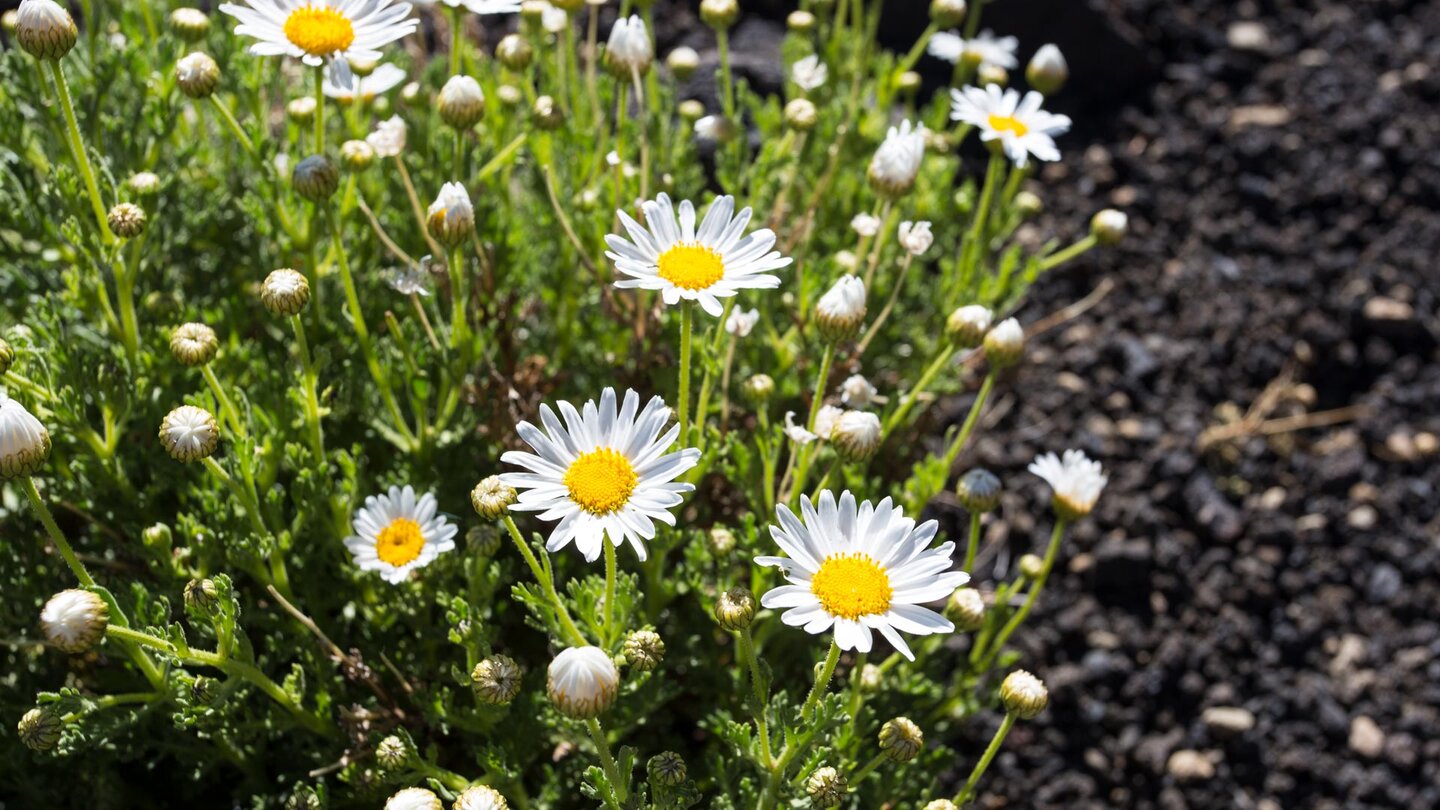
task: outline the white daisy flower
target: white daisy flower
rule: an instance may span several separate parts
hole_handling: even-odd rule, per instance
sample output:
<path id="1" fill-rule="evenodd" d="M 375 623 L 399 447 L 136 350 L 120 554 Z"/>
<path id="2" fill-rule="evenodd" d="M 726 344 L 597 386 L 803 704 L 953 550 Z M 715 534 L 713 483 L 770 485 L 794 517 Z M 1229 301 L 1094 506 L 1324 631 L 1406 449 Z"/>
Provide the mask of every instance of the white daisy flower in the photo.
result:
<path id="1" fill-rule="evenodd" d="M 953 542 L 929 548 L 939 526 L 932 520 L 918 526 L 887 498 L 873 505 L 868 501 L 858 503 L 848 490 L 837 501 L 833 493 L 825 490 L 816 504 L 801 496 L 802 521 L 783 503 L 776 510 L 779 525 L 769 527 L 773 538 L 787 556 L 756 557 L 758 565 L 780 567 L 789 583 L 770 590 L 760 599 L 763 607 L 784 610 L 782 621 L 816 635 L 832 628 L 839 648 L 869 653 L 876 630 L 901 654 L 913 661 L 913 655 L 899 632 L 920 635 L 953 632 L 955 626 L 941 615 L 919 605 L 944 599 L 970 579 L 964 571 L 951 571 Z"/>
<path id="2" fill-rule="evenodd" d="M 654 58 L 653 44 L 644 22 L 639 15 L 632 15 L 627 18 L 622 16 L 615 21 L 606 46 L 604 57 L 607 67 L 614 73 L 621 76 L 630 76 L 633 72 L 642 73 L 648 70 Z"/>
<path id="3" fill-rule="evenodd" d="M 742 289 L 774 289 L 781 281 L 767 272 L 788 266 L 792 260 L 771 249 L 777 237 L 767 228 L 741 236 L 753 213 L 749 206 L 735 214 L 733 196 L 716 197 L 696 229 L 696 210 L 688 199 L 680 203 L 678 221 L 669 196 L 663 193 L 642 205 L 646 226 L 641 225 L 623 211 L 617 212 L 630 238 L 607 234 L 608 254 L 619 272 L 629 277 L 615 282 L 615 287 L 659 290 L 666 305 L 674 305 L 682 299 L 698 301 L 707 314 L 718 317 L 724 311 L 719 299 L 732 296 Z"/>
<path id="4" fill-rule="evenodd" d="M 365 140 L 374 150 L 378 157 L 396 157 L 405 149 L 408 128 L 403 119 L 398 116 L 394 116 L 376 124 L 375 130 L 368 135 Z"/>
<path id="5" fill-rule="evenodd" d="M 1040 109 L 1045 97 L 1035 91 L 1030 91 L 1022 98 L 1015 89 L 1004 90 L 993 84 L 983 89 L 967 86 L 963 90 L 952 89 L 952 120 L 965 122 L 979 128 L 982 141 L 999 141 L 1006 155 L 1019 167 L 1025 167 L 1031 154 L 1041 161 L 1055 161 L 1061 157 L 1053 138 L 1069 130 L 1072 120 L 1064 115 L 1053 114 Z"/>
<path id="6" fill-rule="evenodd" d="M 343 541 L 362 571 L 378 571 L 386 582 L 397 584 L 404 581 L 412 570 L 426 566 L 442 553 L 454 550 L 457 527 L 438 513 L 437 501 L 429 492 L 417 498 L 414 488 L 408 485 L 403 488 L 391 486 L 386 494 L 366 497 L 365 505 L 356 511 L 353 520 L 354 533 Z"/>
<path id="7" fill-rule="evenodd" d="M 598 404 L 593 399 L 585 403 L 582 412 L 563 400 L 558 405 L 564 424 L 547 404 L 539 408 L 543 430 L 524 420 L 517 427 L 518 435 L 537 452 L 505 452 L 501 459 L 529 471 L 501 474 L 500 481 L 521 491 L 511 510 L 537 512 L 542 521 L 558 521 L 547 542 L 547 550 L 555 552 L 573 541 L 588 562 L 600 557 L 606 536 L 616 548 L 628 540 L 640 560 L 648 558 L 644 541 L 654 538 L 656 519 L 673 527 L 676 521 L 671 512 L 695 486 L 673 481 L 696 464 L 701 454 L 693 447 L 666 453 L 679 436 L 679 425 L 670 425 L 671 411 L 657 395 L 641 411 L 639 393 L 628 389 L 618 409 L 615 389 L 606 387 Z"/>
<path id="8" fill-rule="evenodd" d="M 546 2 L 541 15 L 541 26 L 547 33 L 556 34 L 563 32 L 570 22 L 569 14 L 563 9 Z"/>
<path id="9" fill-rule="evenodd" d="M 796 422 L 794 411 L 788 411 L 785 416 L 785 431 L 787 438 L 796 443 L 802 445 L 811 443 L 819 438 L 816 433 L 810 431 L 803 425 Z"/>
<path id="10" fill-rule="evenodd" d="M 931 38 L 926 51 L 932 56 L 953 63 L 964 59 L 977 66 L 992 65 L 1010 70 L 1018 66 L 1017 52 L 1019 41 L 1013 36 L 997 37 L 988 28 L 972 39 L 967 40 L 952 32 L 938 32 Z"/>
<path id="11" fill-rule="evenodd" d="M 409 17 L 411 4 L 392 0 L 242 0 L 241 4 L 225 2 L 219 9 L 240 21 L 234 32 L 260 40 L 249 49 L 255 55 L 289 55 L 311 66 L 332 65 L 336 84 L 351 88 L 354 78 L 348 59 L 375 60 L 381 57 L 380 48 L 415 31 L 420 21 Z"/>
<path id="12" fill-rule="evenodd" d="M 824 85 L 828 78 L 828 69 L 825 64 L 820 61 L 818 56 L 812 54 L 794 63 L 791 68 L 791 80 L 803 91 L 808 93 Z"/>
<path id="13" fill-rule="evenodd" d="M 758 309 L 745 310 L 739 307 L 735 307 L 725 322 L 724 327 L 726 332 L 739 338 L 747 337 L 758 323 L 760 315 Z"/>
<path id="14" fill-rule="evenodd" d="M 337 82 L 333 72 L 328 65 L 324 69 L 325 81 L 321 88 L 326 96 L 343 102 L 352 102 L 358 98 L 367 103 L 379 96 L 399 86 L 407 80 L 407 73 L 396 65 L 385 63 L 380 65 L 368 76 L 354 78 L 350 87 L 343 86 Z"/>
<path id="15" fill-rule="evenodd" d="M 926 252 L 933 244 L 934 238 L 931 228 L 931 223 L 927 221 L 914 222 L 905 221 L 900 224 L 898 233 L 900 244 L 913 256 L 919 256 Z"/>
<path id="16" fill-rule="evenodd" d="M 1026 469 L 1048 482 L 1053 491 L 1052 506 L 1064 520 L 1072 520 L 1089 515 L 1108 481 L 1099 462 L 1090 459 L 1081 451 L 1072 449 L 1064 452 L 1063 460 L 1051 452 L 1038 457 Z"/>
<path id="17" fill-rule="evenodd" d="M 926 129 L 923 124 L 912 125 L 909 120 L 903 120 L 899 127 L 890 127 L 886 137 L 874 155 L 868 169 L 868 176 L 872 185 L 879 192 L 893 199 L 902 196 L 914 185 L 924 154 Z"/>

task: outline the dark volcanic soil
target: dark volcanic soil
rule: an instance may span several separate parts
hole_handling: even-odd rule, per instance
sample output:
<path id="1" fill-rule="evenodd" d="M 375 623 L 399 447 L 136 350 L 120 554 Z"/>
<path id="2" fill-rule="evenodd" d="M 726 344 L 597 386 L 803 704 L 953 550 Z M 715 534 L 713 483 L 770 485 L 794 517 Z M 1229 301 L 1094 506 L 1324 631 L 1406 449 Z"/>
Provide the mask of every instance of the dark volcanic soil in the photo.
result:
<path id="1" fill-rule="evenodd" d="M 1440 3 L 1391 0 L 1360 2 L 1107 0 L 1106 13 L 1159 67 L 1153 83 L 1122 102 L 1079 108 L 1065 161 L 1049 170 L 1051 210 L 1068 217 L 1109 203 L 1130 212 L 1133 237 L 1115 253 L 1095 254 L 1038 285 L 1020 320 L 1032 323 L 1112 280 L 1115 289 L 1091 310 L 1034 341 L 1007 411 L 968 459 L 1001 472 L 1013 490 L 992 531 L 1014 556 L 1042 543 L 1048 525 L 1026 515 L 1044 492 L 1022 469 L 1036 452 L 1074 445 L 1103 460 L 1112 478 L 1095 516 L 1077 529 L 1023 641 L 1023 665 L 1046 679 L 1053 695 L 1049 712 L 1016 730 L 990 773 L 981 806 L 1055 808 L 1237 808 L 1440 807 L 1440 478 L 1435 435 L 1440 432 L 1440 269 Z M 1283 421 L 1199 448 L 1201 432 L 1253 412 L 1253 422 L 1354 407 L 1339 424 L 1290 431 Z M 971 724 L 961 749 L 978 754 L 999 720 L 991 715 Z M 1086 44 L 1061 42 L 1068 55 Z"/>

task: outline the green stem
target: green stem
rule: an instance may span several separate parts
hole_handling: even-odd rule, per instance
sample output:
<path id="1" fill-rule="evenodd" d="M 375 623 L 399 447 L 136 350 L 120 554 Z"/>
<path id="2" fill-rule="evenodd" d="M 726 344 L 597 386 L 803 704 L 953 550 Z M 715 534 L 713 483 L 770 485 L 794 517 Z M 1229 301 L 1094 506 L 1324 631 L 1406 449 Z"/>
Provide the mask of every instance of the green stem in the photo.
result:
<path id="1" fill-rule="evenodd" d="M 449 57 L 450 74 L 453 76 L 461 74 L 463 67 L 463 55 L 464 41 L 462 9 L 460 5 L 451 6 L 451 45 Z"/>
<path id="2" fill-rule="evenodd" d="M 972 572 L 978 548 L 981 523 L 981 513 L 975 512 L 970 515 L 966 556 L 962 571 Z"/>
<path id="3" fill-rule="evenodd" d="M 821 667 L 817 673 L 811 690 L 802 708 L 802 718 L 808 721 L 812 718 L 816 706 L 822 698 L 838 664 L 841 651 L 836 641 L 832 640 L 828 653 Z"/>
<path id="4" fill-rule="evenodd" d="M 954 348 L 947 344 L 937 355 L 914 386 L 902 396 L 901 403 L 885 422 L 882 435 L 887 438 L 893 430 L 900 425 L 918 400 L 919 396 L 925 391 L 934 378 L 946 364 L 954 352 Z"/>
<path id="5" fill-rule="evenodd" d="M 965 785 L 954 799 L 955 804 L 962 807 L 972 798 L 975 787 L 997 753 L 1006 737 L 1015 723 L 1016 715 L 1008 712 L 992 739 L 989 745 L 971 773 Z"/>
<path id="6" fill-rule="evenodd" d="M 316 67 L 315 72 L 315 94 L 316 102 L 314 139 L 315 143 L 314 154 L 323 155 L 325 151 L 325 113 L 324 76 L 322 67 Z"/>
<path id="7" fill-rule="evenodd" d="M 212 105 L 216 108 L 226 125 L 252 159 L 260 160 L 260 157 L 253 143 L 230 109 L 220 100 L 219 96 L 213 94 L 209 96 Z"/>
<path id="8" fill-rule="evenodd" d="M 107 219 L 107 209 L 102 201 L 96 177 L 90 163 L 80 132 L 67 82 L 58 60 L 44 60 L 51 71 L 66 124 L 69 146 L 85 185 L 101 236 L 102 244 L 108 245 L 113 243 L 114 237 L 109 229 Z"/>
<path id="9" fill-rule="evenodd" d="M 573 646 L 588 646 L 588 641 L 573 620 L 555 588 L 552 580 L 540 563 L 519 531 L 512 518 L 507 514 L 503 519 L 506 528 L 536 579 L 549 598 L 556 612 L 566 641 Z"/>
<path id="10" fill-rule="evenodd" d="M 760 744 L 762 764 L 768 769 L 775 766 L 771 750 L 766 714 L 768 701 L 761 676 L 759 662 L 750 630 L 747 626 L 738 633 L 740 654 L 747 660 L 753 696 L 755 700 L 754 719 Z"/>
<path id="11" fill-rule="evenodd" d="M 1070 246 L 1042 260 L 1038 267 L 1038 273 L 1043 273 L 1083 254 L 1098 245 L 1098 239 L 1093 235 L 1089 235 Z"/>
<path id="12" fill-rule="evenodd" d="M 723 28 L 716 31 L 716 39 L 720 62 L 720 79 L 722 90 L 722 104 L 726 118 L 733 122 L 735 113 L 735 101 L 728 35 L 728 31 Z"/>
<path id="13" fill-rule="evenodd" d="M 694 302 L 688 299 L 681 302 L 680 346 L 679 369 L 679 391 L 678 414 L 680 431 L 679 435 L 682 445 L 688 442 L 690 378 L 690 370 L 692 347 L 693 315 Z"/>
<path id="14" fill-rule="evenodd" d="M 301 318 L 296 314 L 291 317 L 292 328 L 295 335 L 299 357 L 301 362 L 305 396 L 306 418 L 310 443 L 318 463 L 323 463 L 325 458 L 323 432 L 317 391 L 318 377 L 310 350 Z"/>
<path id="15" fill-rule="evenodd" d="M 924 52 L 930 40 L 939 29 L 938 23 L 932 22 L 921 34 L 912 48 L 897 65 L 894 75 L 898 76 L 912 69 Z M 977 5 L 982 0 L 976 0 Z"/>
<path id="16" fill-rule="evenodd" d="M 55 522 L 52 514 L 44 502 L 35 486 L 31 477 L 22 475 L 19 480 L 33 508 L 50 537 L 81 586 L 88 588 L 95 586 L 95 581 L 75 554 L 70 544 Z"/>
<path id="17" fill-rule="evenodd" d="M 957 280 L 957 292 L 965 292 L 970 289 L 983 251 L 986 232 L 986 227 L 996 188 L 1005 160 L 1000 154 L 994 154 L 990 159 L 980 199 L 974 212 L 970 234 L 962 244 Z"/>
<path id="18" fill-rule="evenodd" d="M 991 371 L 985 378 L 979 391 L 969 411 L 960 431 L 947 449 L 945 456 L 945 465 L 947 469 L 952 466 L 967 442 L 977 423 L 986 401 L 992 390 L 996 377 L 995 372 Z"/>
<path id="19" fill-rule="evenodd" d="M 243 437 L 247 434 L 244 423 L 241 419 L 238 411 L 208 363 L 201 366 L 201 372 L 213 394 L 217 399 L 223 416 L 229 423 L 238 436 Z"/>
<path id="20" fill-rule="evenodd" d="M 852 789 L 866 778 L 884 762 L 887 758 L 885 753 L 881 752 L 873 757 L 868 763 L 861 768 L 855 771 L 848 779 L 848 786 Z"/>
<path id="21" fill-rule="evenodd" d="M 982 665 L 978 671 L 983 672 L 989 669 L 1008 640 L 1026 619 L 1036 603 L 1055 562 L 1067 523 L 1061 519 L 1056 521 L 1042 565 L 1042 569 L 1031 586 L 1024 602 L 1021 607 L 1007 622 L 996 636 L 990 646 Z"/>
<path id="22" fill-rule="evenodd" d="M 612 786 L 617 804 L 623 807 L 628 795 L 628 774 L 622 774 L 619 767 L 611 753 L 603 728 L 597 719 L 592 718 L 585 721 L 587 729 L 600 757 L 603 769 Z"/>
<path id="23" fill-rule="evenodd" d="M 465 307 L 468 296 L 466 280 L 463 267 L 463 245 L 458 245 L 448 252 L 448 267 L 451 285 L 452 310 L 451 319 L 451 347 L 463 357 L 465 348 L 468 342 L 468 323 Z"/>
<path id="24" fill-rule="evenodd" d="M 614 635 L 614 605 L 616 594 L 617 565 L 615 546 L 606 537 L 602 543 L 604 551 L 605 585 L 603 609 L 602 642 L 607 645 L 613 641 Z"/>

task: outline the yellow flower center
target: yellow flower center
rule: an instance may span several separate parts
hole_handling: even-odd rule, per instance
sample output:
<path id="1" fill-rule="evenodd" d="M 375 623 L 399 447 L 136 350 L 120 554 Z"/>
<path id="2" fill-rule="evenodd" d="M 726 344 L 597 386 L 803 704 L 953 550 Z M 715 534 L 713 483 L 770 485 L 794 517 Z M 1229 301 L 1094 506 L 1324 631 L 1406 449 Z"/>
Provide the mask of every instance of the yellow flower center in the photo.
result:
<path id="1" fill-rule="evenodd" d="M 401 566 L 414 560 L 418 557 L 425 543 L 419 523 L 407 518 L 397 518 L 380 531 L 376 539 L 376 553 L 381 560 L 393 566 Z"/>
<path id="2" fill-rule="evenodd" d="M 705 290 L 724 276 L 724 263 L 719 253 L 707 247 L 693 244 L 677 244 L 662 253 L 658 260 L 658 275 L 678 287 L 689 290 Z"/>
<path id="3" fill-rule="evenodd" d="M 587 512 L 596 515 L 609 514 L 624 506 L 638 483 L 638 477 L 628 459 L 616 450 L 609 448 L 599 448 L 578 457 L 569 467 L 563 479 L 572 500 Z"/>
<path id="4" fill-rule="evenodd" d="M 889 608 L 893 591 L 887 573 L 867 554 L 854 553 L 830 555 L 811 579 L 811 589 L 829 615 L 855 620 L 862 616 L 886 613 Z"/>
<path id="5" fill-rule="evenodd" d="M 1017 136 L 1023 137 L 1028 133 L 1029 127 L 1014 116 L 1003 116 L 991 114 L 988 120 L 990 128 L 998 132 L 1010 132 Z"/>
<path id="6" fill-rule="evenodd" d="M 308 54 L 316 56 L 325 56 L 347 49 L 356 38 L 352 22 L 340 12 L 328 6 L 305 5 L 297 8 L 289 14 L 283 26 L 283 32 L 290 42 Z"/>

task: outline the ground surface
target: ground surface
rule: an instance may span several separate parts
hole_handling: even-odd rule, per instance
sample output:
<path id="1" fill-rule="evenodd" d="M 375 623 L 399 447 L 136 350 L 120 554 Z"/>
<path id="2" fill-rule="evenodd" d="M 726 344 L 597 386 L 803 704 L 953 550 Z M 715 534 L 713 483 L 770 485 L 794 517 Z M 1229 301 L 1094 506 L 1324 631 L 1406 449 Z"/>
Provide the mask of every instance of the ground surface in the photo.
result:
<path id="1" fill-rule="evenodd" d="M 1419 2 L 1268 2 L 1107 0 L 1106 11 L 1158 68 L 1151 83 L 1122 98 L 1080 108 L 1065 161 L 1050 171 L 1051 212 L 1068 219 L 1104 203 L 1129 211 L 1134 235 L 1118 252 L 1090 257 L 1037 286 L 1020 319 L 1032 323 L 1112 280 L 1115 289 L 1095 307 L 1038 339 L 998 422 L 968 458 L 1000 472 L 1014 490 L 991 532 L 1014 555 L 1034 548 L 1049 528 L 1024 515 L 1042 492 L 1022 467 L 1038 450 L 1075 445 L 1103 460 L 1113 476 L 1095 517 L 1077 531 L 1030 626 L 1023 663 L 1051 684 L 1052 708 L 1013 735 L 992 771 L 983 805 L 1046 808 L 1440 807 L 1440 472 L 1433 435 L 1440 432 L 1440 277 L 1435 266 L 1440 227 L 1440 4 Z M 1339 424 L 1197 446 L 1205 429 L 1238 419 L 1259 402 L 1255 421 L 1360 406 Z M 983 747 L 998 717 L 973 722 L 962 749 Z"/>

